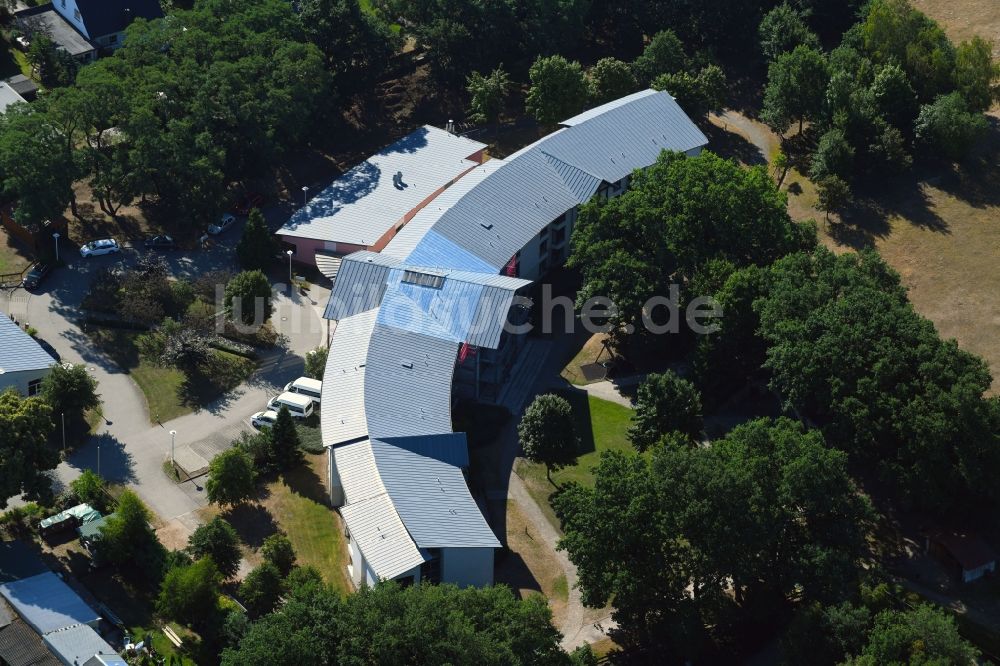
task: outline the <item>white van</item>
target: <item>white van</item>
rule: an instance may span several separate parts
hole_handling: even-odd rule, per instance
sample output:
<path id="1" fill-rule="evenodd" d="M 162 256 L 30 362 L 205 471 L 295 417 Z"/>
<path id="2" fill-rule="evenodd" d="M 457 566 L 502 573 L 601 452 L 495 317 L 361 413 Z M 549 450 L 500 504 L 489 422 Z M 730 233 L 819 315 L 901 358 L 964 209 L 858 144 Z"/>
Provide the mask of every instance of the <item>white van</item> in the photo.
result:
<path id="1" fill-rule="evenodd" d="M 307 418 L 313 414 L 313 403 L 310 397 L 289 392 L 285 392 L 269 400 L 267 407 L 270 410 L 279 411 L 283 405 L 287 407 L 292 417 L 304 419 Z"/>
<path id="2" fill-rule="evenodd" d="M 301 377 L 289 383 L 284 388 L 285 392 L 296 393 L 311 398 L 316 405 L 319 405 L 321 401 L 322 381 L 305 377 Z"/>

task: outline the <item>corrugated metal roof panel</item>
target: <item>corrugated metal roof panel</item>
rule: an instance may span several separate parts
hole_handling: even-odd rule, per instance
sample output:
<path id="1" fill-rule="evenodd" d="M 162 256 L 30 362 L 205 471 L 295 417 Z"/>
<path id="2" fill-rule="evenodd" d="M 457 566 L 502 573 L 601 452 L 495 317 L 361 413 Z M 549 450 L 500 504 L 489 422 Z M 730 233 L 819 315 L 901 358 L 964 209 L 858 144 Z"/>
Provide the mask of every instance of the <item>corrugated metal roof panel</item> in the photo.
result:
<path id="1" fill-rule="evenodd" d="M 600 178 L 568 164 L 549 154 L 545 154 L 546 158 L 559 175 L 580 204 L 587 202 L 599 188 L 602 182 Z"/>
<path id="2" fill-rule="evenodd" d="M 377 307 L 381 303 L 390 269 L 400 263 L 392 257 L 373 252 L 363 251 L 344 256 L 324 314 L 325 319 L 340 320 Z"/>
<path id="3" fill-rule="evenodd" d="M 391 579 L 423 563 L 424 559 L 403 524 L 388 495 L 384 494 L 353 504 L 343 506 L 339 510 L 352 537 L 377 576 L 384 579 Z"/>
<path id="4" fill-rule="evenodd" d="M 658 94 L 657 91 L 650 89 L 645 89 L 595 107 L 563 121 L 559 124 L 565 127 L 572 127 L 593 119 L 618 108 L 644 98 Z"/>
<path id="5" fill-rule="evenodd" d="M 707 139 L 668 93 L 644 91 L 570 119 L 574 124 L 566 130 L 552 135 L 539 145 L 539 150 L 579 169 L 609 182 L 616 182 L 636 170 L 653 164 L 663 150 L 686 152 L 707 144 Z"/>
<path id="6" fill-rule="evenodd" d="M 475 346 L 495 349 L 499 347 L 501 337 L 516 293 L 508 289 L 493 286 L 484 288 L 479 300 L 472 324 L 464 341 Z"/>
<path id="7" fill-rule="evenodd" d="M 346 504 L 352 504 L 366 500 L 386 492 L 377 470 L 369 441 L 364 441 L 332 447 L 331 451 L 344 491 Z"/>
<path id="8" fill-rule="evenodd" d="M 309 201 L 307 205 L 294 213 L 278 233 L 282 235 L 367 246 L 373 245 L 383 234 L 415 207 L 477 164 L 468 158 L 485 148 L 485 145 L 430 126 L 424 126 L 377 153 L 348 171 Z M 402 174 L 398 183 L 396 173 Z"/>
<path id="9" fill-rule="evenodd" d="M 499 542 L 483 516 L 468 489 L 464 475 L 459 467 L 374 439 L 371 445 L 380 476 L 404 525 L 418 547 L 424 548 L 473 547 L 501 547 Z"/>
<path id="10" fill-rule="evenodd" d="M 423 236 L 419 243 L 409 255 L 407 259 L 415 264 L 426 266 L 431 266 L 453 268 L 473 272 L 496 272 L 495 267 L 432 229 Z"/>
<path id="11" fill-rule="evenodd" d="M 100 618 L 70 587 L 52 572 L 47 572 L 35 576 L 4 584 L 0 588 L 0 593 L 27 623 L 40 634 L 44 634 L 77 624 L 85 624 L 96 625 Z"/>
<path id="12" fill-rule="evenodd" d="M 469 467 L 469 459 L 467 439 L 465 433 L 443 433 L 442 434 L 414 437 L 400 437 L 381 440 L 386 444 L 399 447 L 420 455 L 430 457 L 463 469 Z"/>
<path id="13" fill-rule="evenodd" d="M 451 432 L 451 384 L 459 343 L 403 330 L 376 323 L 369 347 L 365 378 L 365 407 L 370 438 L 387 438 L 435 434 Z"/>
<path id="14" fill-rule="evenodd" d="M 327 447 L 367 436 L 368 428 L 365 412 L 365 365 L 378 310 L 374 309 L 339 320 L 333 335 L 323 378 L 321 421 L 322 441 Z"/>
<path id="15" fill-rule="evenodd" d="M 39 370 L 51 367 L 56 361 L 30 336 L 25 332 L 5 314 L 0 311 L 0 374 L 26 371 Z"/>
<path id="16" fill-rule="evenodd" d="M 45 635 L 43 640 L 50 650 L 58 656 L 65 664 L 83 664 L 95 656 L 99 654 L 118 658 L 121 664 L 120 657 L 108 643 L 91 627 L 84 625 L 78 625 Z"/>

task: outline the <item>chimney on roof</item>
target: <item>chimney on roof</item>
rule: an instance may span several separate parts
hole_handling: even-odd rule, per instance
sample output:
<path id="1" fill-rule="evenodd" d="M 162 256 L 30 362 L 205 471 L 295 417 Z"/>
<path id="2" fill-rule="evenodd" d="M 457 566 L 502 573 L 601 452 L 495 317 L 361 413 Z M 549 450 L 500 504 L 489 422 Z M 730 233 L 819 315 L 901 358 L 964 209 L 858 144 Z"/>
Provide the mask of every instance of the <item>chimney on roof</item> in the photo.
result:
<path id="1" fill-rule="evenodd" d="M 445 130 L 453 135 L 455 131 L 455 125 L 453 120 L 449 119 L 446 124 Z"/>

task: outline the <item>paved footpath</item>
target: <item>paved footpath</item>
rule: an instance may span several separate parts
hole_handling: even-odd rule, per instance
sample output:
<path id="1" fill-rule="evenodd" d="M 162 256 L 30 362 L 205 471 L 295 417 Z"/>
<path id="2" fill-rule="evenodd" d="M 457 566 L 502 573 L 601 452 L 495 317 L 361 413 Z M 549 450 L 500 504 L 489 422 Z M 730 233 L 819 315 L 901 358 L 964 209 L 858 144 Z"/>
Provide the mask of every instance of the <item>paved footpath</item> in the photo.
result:
<path id="1" fill-rule="evenodd" d="M 165 523 L 178 520 L 190 531 L 198 523 L 193 513 L 206 504 L 202 487 L 197 481 L 176 484 L 163 473 L 163 462 L 168 458 L 171 444 L 170 430 L 177 430 L 176 447 L 189 447 L 207 455 L 224 449 L 241 430 L 249 427 L 249 415 L 263 408 L 268 398 L 277 393 L 284 384 L 302 374 L 304 353 L 324 343 L 327 333 L 322 314 L 330 290 L 314 285 L 308 294 L 277 292 L 272 323 L 283 338 L 279 349 L 262 360 L 260 368 L 249 381 L 202 410 L 162 424 L 151 424 L 144 397 L 133 381 L 113 361 L 95 349 L 76 323 L 82 316 L 77 307 L 88 287 L 92 275 L 99 267 L 113 264 L 118 258 L 102 257 L 86 262 L 77 257 L 70 259 L 70 266 L 59 269 L 35 296 L 20 289 L 0 294 L 0 308 L 38 329 L 40 337 L 54 348 L 64 362 L 83 363 L 98 382 L 104 419 L 88 442 L 80 446 L 54 472 L 57 487 L 64 487 L 86 469 L 96 470 L 100 455 L 100 472 L 107 480 L 131 486 Z M 228 264 L 228 249 L 222 248 L 169 259 L 176 275 L 196 275 Z"/>

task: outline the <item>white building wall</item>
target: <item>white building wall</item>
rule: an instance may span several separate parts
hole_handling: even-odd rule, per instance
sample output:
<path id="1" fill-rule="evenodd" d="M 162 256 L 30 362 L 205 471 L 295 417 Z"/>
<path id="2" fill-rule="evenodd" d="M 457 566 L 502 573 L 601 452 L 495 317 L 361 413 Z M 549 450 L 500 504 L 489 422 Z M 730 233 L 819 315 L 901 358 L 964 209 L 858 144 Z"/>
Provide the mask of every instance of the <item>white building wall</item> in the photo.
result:
<path id="1" fill-rule="evenodd" d="M 456 584 L 460 587 L 474 586 L 481 587 L 493 585 L 494 556 L 494 548 L 447 548 L 441 550 L 441 582 Z"/>
<path id="2" fill-rule="evenodd" d="M 6 391 L 8 387 L 13 387 L 21 396 L 28 397 L 29 383 L 35 380 L 40 380 L 49 374 L 49 369 L 41 369 L 39 370 L 23 371 L 0 374 L 0 392 Z"/>

